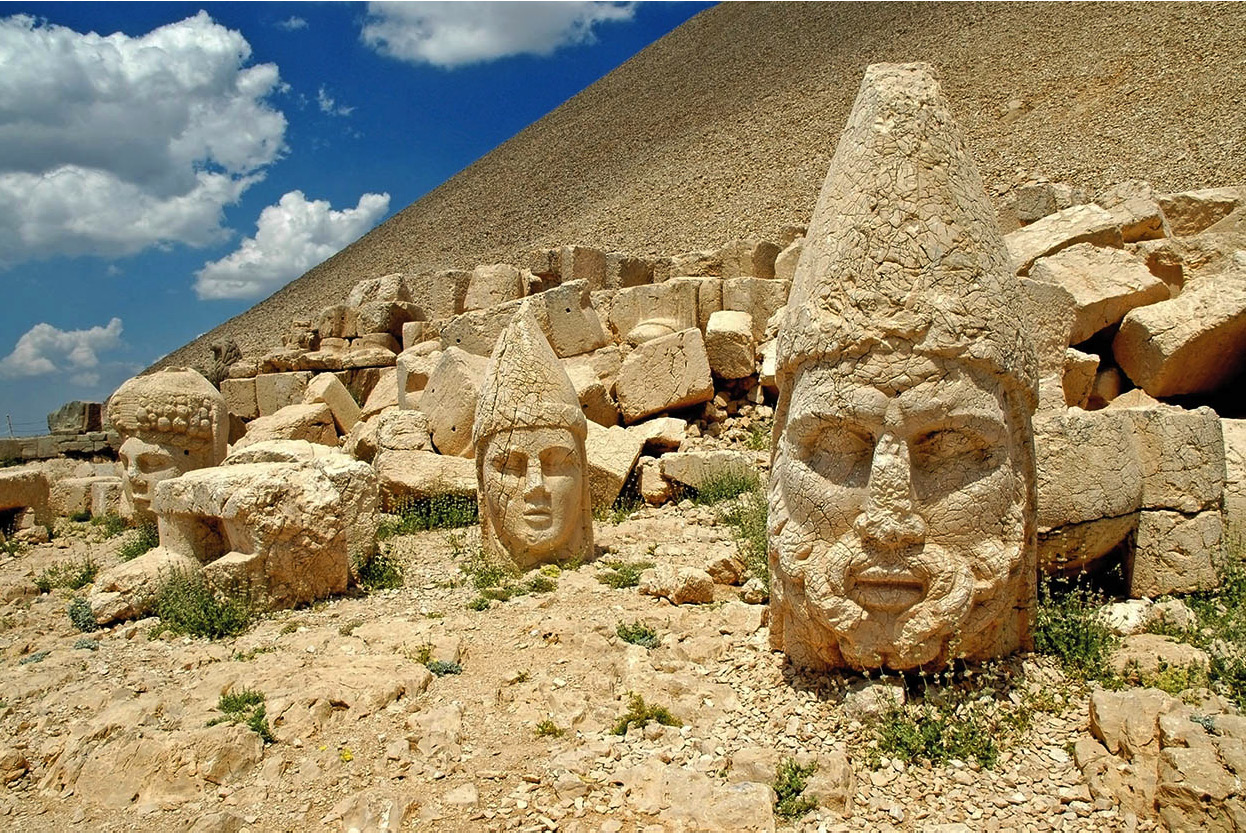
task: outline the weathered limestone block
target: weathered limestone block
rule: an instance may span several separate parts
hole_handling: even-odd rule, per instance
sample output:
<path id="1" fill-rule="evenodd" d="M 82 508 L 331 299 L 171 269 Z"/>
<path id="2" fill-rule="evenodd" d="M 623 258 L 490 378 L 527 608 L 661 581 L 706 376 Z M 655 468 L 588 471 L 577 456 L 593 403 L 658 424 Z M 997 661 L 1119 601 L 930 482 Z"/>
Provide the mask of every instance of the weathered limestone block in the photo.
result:
<path id="1" fill-rule="evenodd" d="M 338 442 L 333 415 L 329 407 L 323 403 L 290 405 L 270 415 L 251 421 L 247 426 L 246 434 L 234 444 L 235 448 L 244 448 L 256 442 L 272 440 L 303 440 L 328 446 L 336 446 Z"/>
<path id="2" fill-rule="evenodd" d="M 705 331 L 705 346 L 711 371 L 724 379 L 737 379 L 750 376 L 755 372 L 755 361 L 756 345 L 753 335 L 753 322 L 750 313 L 733 310 L 723 310 L 714 313 L 710 318 Z"/>
<path id="3" fill-rule="evenodd" d="M 97 484 L 120 485 L 120 479 L 114 476 L 87 476 L 85 477 L 64 477 L 52 479 L 49 488 L 49 506 L 53 515 L 62 517 L 85 511 L 100 514 L 106 511 L 102 508 L 97 511 L 91 503 Z"/>
<path id="4" fill-rule="evenodd" d="M 723 281 L 722 290 L 723 294 L 722 309 L 748 312 L 752 317 L 753 337 L 756 342 L 762 342 L 765 337 L 766 323 L 772 315 L 786 304 L 790 288 L 788 282 L 777 280 L 768 280 L 753 278 L 734 278 Z"/>
<path id="5" fill-rule="evenodd" d="M 378 477 L 382 507 L 387 511 L 393 511 L 402 506 L 405 501 L 425 499 L 440 495 L 461 496 L 475 496 L 478 488 L 474 463 L 467 458 L 447 456 L 420 450 L 382 450 L 378 451 L 372 463 Z"/>
<path id="6" fill-rule="evenodd" d="M 637 286 L 621 290 L 616 295 L 610 310 L 609 325 L 620 340 L 635 345 L 697 326 L 697 283 L 684 281 L 668 281 L 658 284 Z"/>
<path id="7" fill-rule="evenodd" d="M 463 306 L 465 311 L 484 309 L 522 298 L 524 291 L 520 270 L 509 264 L 478 265 L 472 272 Z"/>
<path id="8" fill-rule="evenodd" d="M 91 486 L 90 508 L 94 515 L 120 514 L 122 505 L 122 495 L 123 489 L 121 477 L 95 477 Z"/>
<path id="9" fill-rule="evenodd" d="M 360 338 L 372 334 L 386 334 L 391 336 L 401 333 L 402 326 L 409 321 L 414 321 L 419 314 L 417 306 L 409 302 L 391 301 L 371 301 L 363 304 L 357 308 L 356 328 Z"/>
<path id="10" fill-rule="evenodd" d="M 1217 588 L 1218 580 L 1215 568 L 1222 547 L 1223 521 L 1219 508 L 1190 515 L 1171 511 L 1143 511 L 1140 515 L 1136 532 L 1136 542 L 1132 560 L 1127 566 L 1127 580 L 1129 595 L 1136 598 L 1145 596 L 1153 599 L 1164 594 L 1204 591 Z"/>
<path id="11" fill-rule="evenodd" d="M 402 325 L 401 351 L 408 350 L 424 341 L 424 335 L 425 327 L 427 323 L 422 321 L 409 321 Z"/>
<path id="12" fill-rule="evenodd" d="M 1133 382 L 1155 397 L 1212 391 L 1234 378 L 1246 365 L 1246 260 L 1245 256 L 1240 263 L 1218 273 L 1201 273 L 1188 279 L 1183 291 L 1175 298 L 1131 311 L 1125 318 L 1113 343 L 1113 350 L 1117 363 Z"/>
<path id="13" fill-rule="evenodd" d="M 1035 262 L 1028 275 L 1032 280 L 1057 284 L 1070 291 L 1076 302 L 1075 319 L 1068 344 L 1079 344 L 1101 330 L 1118 322 L 1132 309 L 1169 299 L 1169 292 L 1166 284 L 1148 270 L 1141 260 L 1122 250 L 1096 247 L 1090 244 L 1078 244 Z"/>
<path id="14" fill-rule="evenodd" d="M 617 425 L 619 420 L 618 406 L 609 392 L 609 387 L 601 379 L 589 364 L 568 364 L 565 368 L 579 399 L 584 416 L 591 422 L 606 427 Z"/>
<path id="15" fill-rule="evenodd" d="M 707 451 L 675 452 L 662 455 L 660 461 L 662 474 L 668 481 L 696 489 L 701 489 L 707 481 L 729 477 L 747 477 L 756 473 L 757 468 L 755 458 L 749 453 L 728 450 L 711 450 Z"/>
<path id="16" fill-rule="evenodd" d="M 1226 469 L 1223 505 L 1227 536 L 1232 540 L 1246 533 L 1246 420 L 1236 419 L 1221 419 L 1224 445 Z"/>
<path id="17" fill-rule="evenodd" d="M 1013 189 L 1011 197 L 1011 209 L 1017 220 L 1024 225 L 1028 224 L 1061 210 L 1083 202 L 1083 195 L 1064 183 L 1044 182 L 1029 182 Z"/>
<path id="18" fill-rule="evenodd" d="M 254 378 L 255 392 L 258 416 L 268 416 L 287 406 L 302 403 L 304 399 L 307 385 L 315 374 L 305 371 L 283 373 L 261 374 Z"/>
<path id="19" fill-rule="evenodd" d="M 1027 332 L 1026 307 L 991 204 L 929 66 L 880 64 L 868 68 L 815 209 L 778 333 L 776 443 L 770 486 L 771 645 L 798 667 L 911 669 L 941 666 L 958 657 L 986 659 L 1029 645 L 1030 611 L 1035 592 L 1035 481 L 1031 418 L 1037 404 L 1038 370 Z"/>
<path id="20" fill-rule="evenodd" d="M 672 495 L 671 484 L 662 476 L 659 459 L 650 457 L 640 457 L 637 464 L 640 470 L 639 487 L 642 496 L 649 505 L 658 506 L 670 499 Z"/>
<path id="21" fill-rule="evenodd" d="M 401 352 L 396 359 L 396 374 L 398 406 L 403 409 L 417 409 L 420 396 L 427 386 L 429 378 L 441 357 L 442 353 L 440 349 L 429 352 L 420 345 Z"/>
<path id="22" fill-rule="evenodd" d="M 191 555 L 158 547 L 130 561 L 121 563 L 101 572 L 96 578 L 88 600 L 97 624 L 104 625 L 113 622 L 141 617 L 146 614 L 151 601 L 162 584 L 177 574 L 190 575 L 202 575 L 202 564 Z"/>
<path id="23" fill-rule="evenodd" d="M 366 420 L 387 408 L 398 406 L 397 374 L 395 368 L 380 369 L 374 384 L 369 387 L 361 409 L 360 420 Z M 359 396 L 355 394 L 357 401 Z"/>
<path id="24" fill-rule="evenodd" d="M 609 340 L 592 305 L 589 291 L 593 286 L 592 282 L 582 279 L 570 280 L 565 277 L 563 283 L 534 297 L 536 304 L 532 307 L 543 332 L 555 354 L 560 357 L 576 356 L 594 351 L 606 345 Z"/>
<path id="25" fill-rule="evenodd" d="M 344 304 L 340 304 L 324 308 L 320 314 L 317 330 L 323 346 L 323 341 L 329 338 L 346 339 L 355 337 L 358 333 L 357 324 L 357 308 Z"/>
<path id="26" fill-rule="evenodd" d="M 759 384 L 768 389 L 777 389 L 776 367 L 776 359 L 777 343 L 776 339 L 770 339 L 760 346 L 758 352 L 760 359 Z"/>
<path id="27" fill-rule="evenodd" d="M 308 384 L 304 400 L 305 404 L 313 404 L 322 403 L 329 408 L 338 433 L 347 434 L 359 420 L 361 410 L 347 389 L 335 375 L 327 373 L 316 375 Z"/>
<path id="28" fill-rule="evenodd" d="M 224 379 L 220 385 L 220 390 L 224 398 L 229 413 L 248 420 L 259 416 L 258 405 L 256 397 L 255 379 Z"/>
<path id="29" fill-rule="evenodd" d="M 49 501 L 50 493 L 47 478 L 42 471 L 32 466 L 0 469 L 0 514 L 19 516 L 29 516 L 28 521 L 32 523 L 46 524 L 51 521 Z"/>
<path id="30" fill-rule="evenodd" d="M 1109 366 L 1107 367 L 1100 367 L 1096 370 L 1087 402 L 1085 406 L 1092 410 L 1104 408 L 1120 396 L 1126 384 L 1124 376 L 1118 368 Z M 1146 396 L 1140 389 L 1134 389 Z"/>
<path id="31" fill-rule="evenodd" d="M 506 330 L 486 367 L 472 434 L 476 452 L 476 469 L 481 506 L 482 541 L 488 553 L 525 569 L 536 564 L 581 559 L 593 554 L 590 479 L 585 443 L 588 429 L 575 389 L 546 338 L 537 316 L 538 303 L 528 298 Z"/>
<path id="32" fill-rule="evenodd" d="M 281 440 L 258 441 L 248 446 L 231 450 L 222 465 L 261 463 L 294 463 L 307 461 L 337 453 L 332 447 L 303 440 Z"/>
<path id="33" fill-rule="evenodd" d="M 1131 422 L 1142 479 L 1141 506 L 1145 509 L 1171 509 L 1189 513 L 1220 506 L 1225 487 L 1226 455 L 1220 418 L 1208 407 L 1188 410 L 1173 406 L 1160 405 L 1152 408 L 1125 408 L 1117 412 Z"/>
<path id="34" fill-rule="evenodd" d="M 122 384 L 108 401 L 108 420 L 123 440 L 117 455 L 122 466 L 123 490 L 122 516 L 150 516 L 150 507 L 156 485 L 162 481 L 199 468 L 217 466 L 226 456 L 228 436 L 228 413 L 224 396 L 198 372 L 182 368 L 170 368 L 148 375 L 133 378 Z"/>
<path id="35" fill-rule="evenodd" d="M 206 578 L 212 585 L 247 589 L 255 600 L 272 609 L 305 604 L 346 590 L 353 561 L 369 557 L 375 550 L 378 498 L 377 478 L 369 465 L 339 453 L 302 462 L 239 464 L 200 470 L 163 482 L 152 505 L 159 519 L 161 548 L 195 558 L 203 567 Z"/>
<path id="36" fill-rule="evenodd" d="M 593 508 L 607 508 L 613 505 L 635 466 L 644 444 L 626 429 L 617 425 L 606 428 L 590 421 L 585 444 L 588 468 L 591 502 Z"/>
<path id="37" fill-rule="evenodd" d="M 427 416 L 421 411 L 391 410 L 378 415 L 376 429 L 376 445 L 379 450 L 420 451 L 433 451 L 430 428 Z"/>
<path id="38" fill-rule="evenodd" d="M 705 570 L 698 568 L 663 565 L 658 567 L 644 570 L 641 574 L 638 591 L 642 594 L 663 598 L 676 605 L 687 604 L 704 604 L 713 602 L 714 592 L 714 580 Z"/>
<path id="39" fill-rule="evenodd" d="M 678 284 L 687 283 L 696 287 L 697 297 L 697 321 L 696 325 L 703 333 L 712 314 L 723 309 L 723 295 L 724 283 L 722 279 L 711 277 L 673 277 L 667 283 Z"/>
<path id="40" fill-rule="evenodd" d="M 466 295 L 472 272 L 465 270 L 446 270 L 433 273 L 410 274 L 405 277 L 410 294 L 410 301 L 416 305 L 416 320 L 430 321 L 449 318 L 463 312 Z"/>
<path id="41" fill-rule="evenodd" d="M 102 404 L 97 402 L 70 401 L 47 415 L 47 423 L 50 432 L 76 434 L 102 430 Z"/>
<path id="42" fill-rule="evenodd" d="M 774 267 L 774 278 L 790 282 L 794 277 L 797 264 L 805 246 L 805 239 L 802 234 L 794 240 L 776 256 Z"/>
<path id="43" fill-rule="evenodd" d="M 442 454 L 472 458 L 475 454 L 472 438 L 472 428 L 487 361 L 484 357 L 475 355 L 451 346 L 444 351 L 430 375 L 419 402 L 420 410 L 428 416 L 434 446 Z"/>
<path id="44" fill-rule="evenodd" d="M 1065 352 L 1065 360 L 1062 384 L 1065 404 L 1069 406 L 1085 407 L 1095 382 L 1099 359 L 1097 355 L 1084 353 L 1073 348 L 1067 348 Z"/>
<path id="45" fill-rule="evenodd" d="M 370 332 L 361 335 L 351 342 L 348 352 L 368 348 L 382 348 L 390 353 L 397 354 L 401 349 L 397 339 L 388 332 Z"/>
<path id="46" fill-rule="evenodd" d="M 605 255 L 605 274 L 604 287 L 608 290 L 615 290 L 653 283 L 654 273 L 654 262 L 647 258 L 637 257 L 621 252 L 612 252 Z"/>
<path id="47" fill-rule="evenodd" d="M 350 349 L 341 356 L 341 367 L 348 370 L 356 369 L 393 367 L 396 362 L 396 353 L 388 347 L 382 347 L 358 341 L 352 344 Z"/>
<path id="48" fill-rule="evenodd" d="M 1210 188 L 1160 196 L 1159 203 L 1167 219 L 1172 235 L 1182 237 L 1195 235 L 1205 230 L 1226 216 L 1243 203 L 1246 196 L 1239 188 Z"/>
<path id="49" fill-rule="evenodd" d="M 714 251 L 702 250 L 679 254 L 671 258 L 667 275 L 674 276 L 722 277 L 723 265 L 719 253 Z"/>
<path id="50" fill-rule="evenodd" d="M 657 455 L 678 450 L 686 435 L 688 421 L 674 417 L 658 417 L 627 427 L 627 430 L 643 442 L 645 453 Z"/>
<path id="51" fill-rule="evenodd" d="M 1119 248 L 1123 245 L 1120 229 L 1115 218 L 1106 210 L 1096 205 L 1090 204 L 1070 207 L 1042 218 L 1029 225 L 1008 234 L 1004 238 L 1016 275 L 1026 275 L 1037 259 L 1048 256 L 1080 243 L 1088 243 L 1100 246 Z"/>
<path id="52" fill-rule="evenodd" d="M 1165 238 L 1170 234 L 1165 216 L 1157 200 L 1157 195 L 1148 182 L 1137 180 L 1129 180 L 1110 187 L 1096 196 L 1094 202 L 1110 212 L 1121 229 L 1123 242 L 1128 243 Z"/>
<path id="53" fill-rule="evenodd" d="M 722 278 L 749 277 L 771 279 L 775 277 L 775 261 L 782 248 L 772 242 L 752 238 L 732 242 L 718 251 L 722 265 Z"/>
<path id="54" fill-rule="evenodd" d="M 624 421 L 629 424 L 663 411 L 697 404 L 712 399 L 714 391 L 702 333 L 695 328 L 683 331 L 642 343 L 625 360 L 620 370 L 616 384 L 616 394 Z"/>
<path id="55" fill-rule="evenodd" d="M 293 369 L 297 371 L 310 371 L 316 373 L 328 371 L 340 371 L 342 367 L 342 360 L 348 347 L 344 346 L 340 349 L 320 350 L 302 354 L 293 364 Z M 346 340 L 329 339 L 328 342 L 338 342 Z"/>
<path id="56" fill-rule="evenodd" d="M 584 246 L 565 246 L 559 251 L 561 284 L 577 281 L 584 281 L 590 291 L 606 287 L 606 255 L 599 250 Z"/>

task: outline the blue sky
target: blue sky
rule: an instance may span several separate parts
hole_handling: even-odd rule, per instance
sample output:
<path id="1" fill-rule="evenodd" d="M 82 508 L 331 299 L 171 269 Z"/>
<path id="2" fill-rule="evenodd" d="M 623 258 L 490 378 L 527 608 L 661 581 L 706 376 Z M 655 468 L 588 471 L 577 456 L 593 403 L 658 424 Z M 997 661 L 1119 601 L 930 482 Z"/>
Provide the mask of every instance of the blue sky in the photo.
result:
<path id="1" fill-rule="evenodd" d="M 45 414 L 72 399 L 102 400 L 123 380 L 166 353 L 251 306 L 423 195 L 710 4 L 706 3 L 0 3 L 0 413 L 19 435 L 46 432 Z"/>

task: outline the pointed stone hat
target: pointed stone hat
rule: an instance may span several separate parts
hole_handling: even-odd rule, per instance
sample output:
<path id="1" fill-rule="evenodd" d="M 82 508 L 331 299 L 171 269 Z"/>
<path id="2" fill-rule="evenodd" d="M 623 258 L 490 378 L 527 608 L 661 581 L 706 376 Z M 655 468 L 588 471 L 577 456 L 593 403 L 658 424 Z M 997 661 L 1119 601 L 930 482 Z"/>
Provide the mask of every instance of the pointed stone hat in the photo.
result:
<path id="1" fill-rule="evenodd" d="M 779 332 L 776 353 L 777 374 L 788 381 L 807 361 L 838 362 L 890 345 L 906 344 L 918 353 L 962 361 L 1001 376 L 1032 410 L 1037 400 L 1037 364 L 1024 327 L 1022 296 L 992 206 L 929 64 L 876 64 L 868 67 L 815 208 Z"/>
<path id="2" fill-rule="evenodd" d="M 478 450 L 482 450 L 486 439 L 499 432 L 520 428 L 556 427 L 569 429 L 582 443 L 587 436 L 587 425 L 577 394 L 564 368 L 551 347 L 529 302 L 524 302 L 500 337 L 487 366 L 476 410 L 473 435 Z"/>

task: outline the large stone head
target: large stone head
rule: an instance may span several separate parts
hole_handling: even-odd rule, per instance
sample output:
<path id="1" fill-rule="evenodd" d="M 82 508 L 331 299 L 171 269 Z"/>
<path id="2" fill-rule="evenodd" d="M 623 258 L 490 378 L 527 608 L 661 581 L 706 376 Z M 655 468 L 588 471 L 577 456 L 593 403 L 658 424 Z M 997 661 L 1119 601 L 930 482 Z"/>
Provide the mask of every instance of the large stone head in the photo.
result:
<path id="1" fill-rule="evenodd" d="M 587 427 L 576 392 L 541 329 L 529 304 L 522 306 L 500 338 L 488 364 L 476 412 L 473 435 L 475 443 L 483 541 L 490 554 L 510 560 L 525 569 L 539 563 L 565 561 L 592 554 L 592 521 L 585 443 Z"/>
<path id="2" fill-rule="evenodd" d="M 121 385 L 109 400 L 108 419 L 123 438 L 119 453 L 123 469 L 122 514 L 151 516 L 150 506 L 157 482 L 192 470 L 220 464 L 227 452 L 227 406 L 221 393 L 198 372 L 181 367 L 132 378 Z"/>
<path id="3" fill-rule="evenodd" d="M 773 444 L 769 546 L 772 581 L 772 643 L 800 666 L 909 669 L 938 667 L 955 658 L 982 659 L 1010 652 L 1027 644 L 1035 578 L 1035 478 L 1031 418 L 1037 397 L 1035 359 L 1024 330 L 1019 292 L 992 208 L 928 65 L 869 66 L 818 201 L 778 335 L 777 372 L 780 394 Z"/>

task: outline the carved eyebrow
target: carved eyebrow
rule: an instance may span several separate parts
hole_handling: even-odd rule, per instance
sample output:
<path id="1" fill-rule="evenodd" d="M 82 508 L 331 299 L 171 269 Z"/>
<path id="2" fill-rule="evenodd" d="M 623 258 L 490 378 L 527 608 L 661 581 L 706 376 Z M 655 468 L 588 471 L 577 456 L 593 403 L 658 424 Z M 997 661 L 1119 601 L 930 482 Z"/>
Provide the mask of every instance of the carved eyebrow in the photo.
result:
<path id="1" fill-rule="evenodd" d="M 797 437 L 805 437 L 828 426 L 843 426 L 860 428 L 864 432 L 872 434 L 875 428 L 882 425 L 882 415 L 866 413 L 862 414 L 854 410 L 846 409 L 842 412 L 821 409 L 803 412 L 789 419 L 788 430 Z"/>

